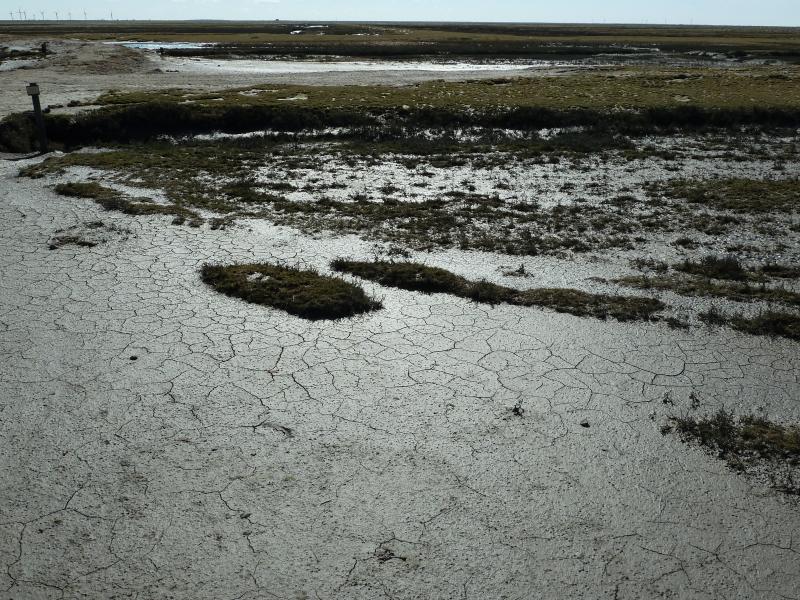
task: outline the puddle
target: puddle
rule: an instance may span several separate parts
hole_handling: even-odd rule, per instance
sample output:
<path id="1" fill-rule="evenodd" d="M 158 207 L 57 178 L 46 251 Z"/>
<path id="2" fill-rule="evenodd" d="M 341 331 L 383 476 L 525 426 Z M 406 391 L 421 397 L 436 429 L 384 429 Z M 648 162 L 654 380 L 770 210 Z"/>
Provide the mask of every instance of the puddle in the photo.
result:
<path id="1" fill-rule="evenodd" d="M 185 72 L 213 72 L 274 74 L 297 73 L 362 72 L 395 71 L 450 72 L 521 71 L 540 69 L 549 69 L 576 65 L 565 61 L 546 61 L 542 60 L 481 62 L 467 61 L 433 61 L 429 60 L 399 61 L 305 60 L 239 59 L 231 60 L 196 58 L 166 58 L 167 67 Z"/>
<path id="2" fill-rule="evenodd" d="M 0 72 L 12 71 L 18 69 L 29 68 L 35 65 L 37 61 L 32 59 L 11 59 L 1 62 L 0 63 Z"/>
<path id="3" fill-rule="evenodd" d="M 216 46 L 216 43 L 202 42 L 186 42 L 130 41 L 109 41 L 103 43 L 111 45 L 118 45 L 129 48 L 136 49 L 151 50 L 156 51 L 160 48 L 171 49 L 199 49 Z"/>

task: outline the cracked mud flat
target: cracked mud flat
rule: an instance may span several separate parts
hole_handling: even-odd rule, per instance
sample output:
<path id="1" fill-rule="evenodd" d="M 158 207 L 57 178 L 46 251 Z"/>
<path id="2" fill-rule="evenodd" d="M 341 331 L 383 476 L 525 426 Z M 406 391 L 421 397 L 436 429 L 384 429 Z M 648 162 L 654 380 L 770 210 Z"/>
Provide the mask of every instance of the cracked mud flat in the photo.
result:
<path id="1" fill-rule="evenodd" d="M 661 324 L 621 324 L 508 306 L 489 307 L 441 295 L 428 296 L 366 284 L 366 290 L 384 302 L 385 310 L 352 320 L 313 323 L 219 295 L 199 282 L 198 267 L 207 262 L 279 261 L 327 270 L 328 260 L 342 254 L 369 257 L 374 246 L 353 237 L 311 237 L 258 221 L 223 231 L 168 226 L 164 217 L 135 218 L 102 211 L 92 202 L 56 196 L 41 180 L 16 179 L 17 169 L 31 162 L 0 163 L 0 195 L 0 350 L 0 598 L 559 598 L 792 598 L 800 595 L 800 511 L 789 499 L 728 469 L 721 461 L 658 431 L 669 415 L 686 413 L 693 391 L 703 411 L 764 412 L 775 420 L 800 421 L 800 354 L 795 342 L 699 328 L 676 332 Z M 100 220 L 127 233 L 92 247 L 47 248 L 53 233 Z M 488 278 L 490 267 L 464 266 L 475 255 L 452 251 L 436 256 L 440 266 Z"/>

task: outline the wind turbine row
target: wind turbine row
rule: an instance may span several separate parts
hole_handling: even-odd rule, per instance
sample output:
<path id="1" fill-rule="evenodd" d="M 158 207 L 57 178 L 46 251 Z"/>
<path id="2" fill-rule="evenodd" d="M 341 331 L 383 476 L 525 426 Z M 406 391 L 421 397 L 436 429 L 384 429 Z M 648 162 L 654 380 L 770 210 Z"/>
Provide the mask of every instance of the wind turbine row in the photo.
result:
<path id="1" fill-rule="evenodd" d="M 30 18 L 28 16 L 27 11 L 20 8 L 15 13 L 13 10 L 8 12 L 11 21 L 25 21 L 29 20 L 36 21 L 36 13 L 32 11 Z M 67 12 L 67 19 L 61 19 L 58 11 L 53 11 L 55 21 L 66 20 L 73 21 L 71 12 Z M 41 17 L 39 20 L 43 21 L 47 20 L 45 15 L 45 11 L 38 11 Z M 83 9 L 84 20 L 88 20 L 87 12 Z M 110 20 L 114 20 L 113 12 L 110 12 Z"/>

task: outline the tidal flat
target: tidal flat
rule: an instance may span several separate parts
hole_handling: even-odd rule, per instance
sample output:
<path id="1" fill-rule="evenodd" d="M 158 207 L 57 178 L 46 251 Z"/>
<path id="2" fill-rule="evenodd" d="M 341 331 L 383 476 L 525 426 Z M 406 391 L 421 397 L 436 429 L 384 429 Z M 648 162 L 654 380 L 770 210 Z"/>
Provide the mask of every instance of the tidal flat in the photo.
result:
<path id="1" fill-rule="evenodd" d="M 32 75 L 17 67 L 0 73 L 0 208 L 0 598 L 170 597 L 175 599 L 262 598 L 793 598 L 800 586 L 798 425 L 800 421 L 800 83 L 797 30 L 662 28 L 362 25 L 348 24 L 216 24 L 75 24 L 52 29 L 54 56 L 31 57 L 39 31 L 0 29 L 13 60 L 32 61 L 51 105 L 46 117 L 52 152 L 36 155 L 37 134 L 13 86 Z M 458 61 L 565 60 L 558 70 L 468 73 L 372 71 L 379 61 L 423 61 L 431 45 Z M 170 61 L 264 59 L 268 44 L 295 50 L 296 73 L 170 73 L 154 71 Z M 370 72 L 299 73 L 324 44 L 352 61 L 373 60 Z M 173 44 L 164 62 L 157 53 L 157 43 Z M 641 64 L 655 50 L 671 59 Z"/>

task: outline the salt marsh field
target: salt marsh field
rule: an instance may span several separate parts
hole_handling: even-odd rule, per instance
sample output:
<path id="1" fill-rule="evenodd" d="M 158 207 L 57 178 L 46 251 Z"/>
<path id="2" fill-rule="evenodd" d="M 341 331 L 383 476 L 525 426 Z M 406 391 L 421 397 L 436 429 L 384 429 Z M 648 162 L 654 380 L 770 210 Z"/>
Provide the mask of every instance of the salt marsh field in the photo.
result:
<path id="1" fill-rule="evenodd" d="M 0 28 L 6 58 L 0 69 L 0 598 L 350 599 L 483 598 L 795 598 L 800 582 L 800 72 L 792 60 L 797 31 L 596 29 L 592 57 L 541 56 L 556 40 L 534 36 L 583 36 L 587 31 L 477 28 L 465 54 L 462 27 L 334 24 L 174 25 L 174 30 L 123 23 L 48 30 L 52 55 L 36 56 L 41 30 Z M 51 151 L 40 156 L 24 87 L 29 79 L 41 85 Z M 683 62 L 641 64 L 638 57 L 601 59 L 611 44 L 680 55 Z M 194 52 L 240 43 L 240 56 L 160 55 L 157 48 Z M 268 44 L 287 44 L 298 56 L 264 56 Z M 328 54 L 301 55 L 327 37 L 333 38 Z M 401 43 L 405 56 L 369 56 Z M 424 54 L 433 42 L 447 57 Z"/>

